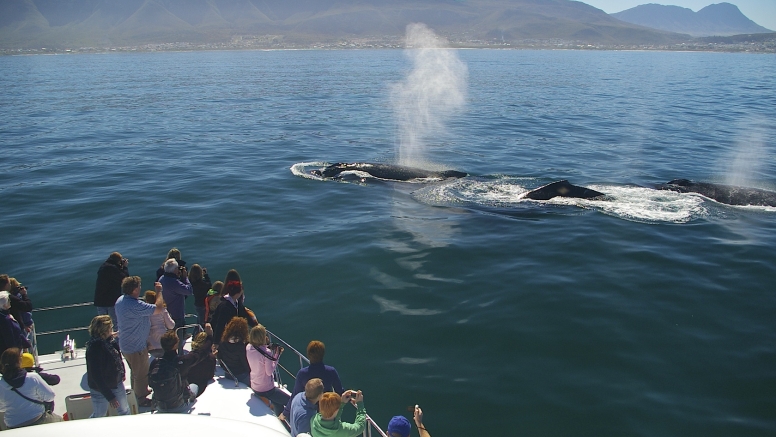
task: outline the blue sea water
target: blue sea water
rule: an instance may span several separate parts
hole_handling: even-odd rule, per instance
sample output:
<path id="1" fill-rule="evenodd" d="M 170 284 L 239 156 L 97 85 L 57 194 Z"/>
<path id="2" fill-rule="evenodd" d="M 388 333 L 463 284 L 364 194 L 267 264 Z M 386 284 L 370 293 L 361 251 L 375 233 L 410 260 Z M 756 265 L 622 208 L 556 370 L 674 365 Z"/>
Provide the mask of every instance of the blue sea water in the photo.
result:
<path id="1" fill-rule="evenodd" d="M 432 183 L 342 183 L 312 179 L 306 172 L 329 161 L 395 161 L 400 142 L 391 90 L 411 75 L 413 60 L 400 50 L 387 51 L 257 51 L 0 57 L 0 269 L 28 285 L 34 304 L 40 307 L 92 300 L 97 268 L 110 252 L 120 250 L 148 289 L 169 247 L 179 247 L 186 261 L 207 267 L 215 281 L 233 267 L 242 274 L 249 305 L 264 325 L 301 349 L 313 338 L 327 343 L 326 362 L 337 367 L 346 387 L 363 390 L 368 413 L 385 427 L 390 417 L 420 403 L 432 435 L 639 436 L 770 436 L 776 434 L 776 209 L 764 207 L 730 207 L 693 195 L 654 191 L 644 187 L 678 177 L 776 190 L 776 61 L 768 55 L 696 53 L 461 50 L 454 54 L 468 69 L 465 104 L 425 141 L 424 154 L 433 165 L 469 172 L 467 179 Z M 533 202 L 519 198 L 527 190 L 561 178 L 605 193 L 606 201 L 564 200 Z M 39 331 L 86 325 L 95 312 L 88 306 L 55 316 L 35 314 Z M 41 340 L 52 351 L 62 338 Z"/>

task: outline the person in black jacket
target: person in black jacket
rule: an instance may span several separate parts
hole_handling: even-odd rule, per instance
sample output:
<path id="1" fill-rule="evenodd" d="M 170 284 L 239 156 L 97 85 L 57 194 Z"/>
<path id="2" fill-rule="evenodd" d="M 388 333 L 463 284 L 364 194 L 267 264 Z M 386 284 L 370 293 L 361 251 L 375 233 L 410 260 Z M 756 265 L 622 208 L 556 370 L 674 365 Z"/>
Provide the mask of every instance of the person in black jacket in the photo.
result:
<path id="1" fill-rule="evenodd" d="M 93 409 L 93 414 L 89 417 L 102 417 L 106 415 L 109 405 L 117 409 L 120 416 L 130 414 L 124 382 L 126 373 L 119 346 L 113 334 L 111 319 L 108 315 L 99 315 L 92 319 L 89 329 L 90 339 L 86 345 L 86 359 L 88 384 L 90 391 Z"/>
<path id="2" fill-rule="evenodd" d="M 118 322 L 116 317 L 115 308 L 115 302 L 122 294 L 121 286 L 123 279 L 129 276 L 128 267 L 128 260 L 122 256 L 119 252 L 113 252 L 98 270 L 97 278 L 94 297 L 94 304 L 97 308 L 98 315 L 110 315 L 115 330 L 119 330 Z"/>
<path id="3" fill-rule="evenodd" d="M 212 284 L 206 268 L 201 267 L 199 264 L 192 264 L 188 277 L 193 289 L 194 303 L 197 315 L 197 323 L 204 329 L 206 322 L 205 316 L 206 312 L 205 305 L 205 300 Z"/>
<path id="4" fill-rule="evenodd" d="M 215 344 L 220 343 L 225 328 L 232 318 L 236 316 L 244 318 L 250 327 L 258 325 L 256 318 L 244 305 L 244 292 L 241 280 L 237 271 L 233 269 L 227 273 L 224 283 L 223 297 L 212 316 L 213 335 Z"/>

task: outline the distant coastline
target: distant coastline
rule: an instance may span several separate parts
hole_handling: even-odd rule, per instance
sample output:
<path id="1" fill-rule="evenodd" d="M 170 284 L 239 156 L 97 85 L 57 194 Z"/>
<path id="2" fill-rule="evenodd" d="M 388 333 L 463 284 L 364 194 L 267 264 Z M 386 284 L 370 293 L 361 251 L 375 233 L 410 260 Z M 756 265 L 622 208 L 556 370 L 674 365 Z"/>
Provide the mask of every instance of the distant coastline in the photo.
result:
<path id="1" fill-rule="evenodd" d="M 365 38 L 345 39 L 333 42 L 306 43 L 287 41 L 280 35 L 234 37 L 230 42 L 204 43 L 178 42 L 120 46 L 54 48 L 0 49 L 0 55 L 64 54 L 150 52 L 240 50 L 338 50 L 405 49 L 404 37 Z M 578 41 L 568 41 L 559 39 L 504 42 L 449 39 L 450 48 L 467 49 L 555 50 L 633 51 L 676 51 L 699 52 L 740 52 L 776 54 L 776 33 L 770 34 L 739 35 L 730 37 L 711 37 L 694 39 L 686 42 L 657 44 L 600 44 Z"/>

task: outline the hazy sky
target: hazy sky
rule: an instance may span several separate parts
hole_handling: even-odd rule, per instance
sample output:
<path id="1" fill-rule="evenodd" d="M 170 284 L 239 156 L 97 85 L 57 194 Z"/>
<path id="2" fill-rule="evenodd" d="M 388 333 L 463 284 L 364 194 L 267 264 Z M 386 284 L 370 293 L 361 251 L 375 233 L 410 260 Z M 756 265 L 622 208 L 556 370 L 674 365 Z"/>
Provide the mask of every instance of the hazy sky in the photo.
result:
<path id="1" fill-rule="evenodd" d="M 711 4 L 726 2 L 736 5 L 743 14 L 756 23 L 771 30 L 776 30 L 776 0 L 579 0 L 611 14 L 635 7 L 642 4 L 654 3 L 666 5 L 673 5 L 688 8 L 697 11 Z"/>

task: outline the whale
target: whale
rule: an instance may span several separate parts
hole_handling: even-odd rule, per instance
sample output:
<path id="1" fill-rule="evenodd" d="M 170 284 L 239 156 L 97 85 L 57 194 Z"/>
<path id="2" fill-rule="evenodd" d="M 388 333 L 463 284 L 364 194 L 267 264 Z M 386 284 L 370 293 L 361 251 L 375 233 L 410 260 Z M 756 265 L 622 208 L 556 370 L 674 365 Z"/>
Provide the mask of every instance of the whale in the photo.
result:
<path id="1" fill-rule="evenodd" d="M 529 191 L 521 197 L 534 200 L 549 200 L 555 197 L 580 198 L 585 199 L 594 199 L 603 198 L 605 194 L 594 190 L 583 187 L 573 185 L 566 180 L 562 180 L 553 182 L 530 191 Z"/>
<path id="2" fill-rule="evenodd" d="M 341 178 L 341 173 L 349 171 L 356 171 L 366 173 L 376 178 L 394 181 L 409 181 L 419 179 L 437 179 L 460 178 L 468 176 L 467 173 L 454 170 L 435 171 L 416 168 L 398 165 L 377 163 L 359 162 L 353 163 L 338 163 L 332 164 L 320 170 L 312 170 L 311 174 L 322 177 L 337 179 Z"/>
<path id="3" fill-rule="evenodd" d="M 765 206 L 776 207 L 776 192 L 755 188 L 719 184 L 703 182 L 696 182 L 685 179 L 675 179 L 663 184 L 658 184 L 654 188 L 658 190 L 667 190 L 682 193 L 696 193 L 708 198 L 724 204 L 739 206 Z"/>

